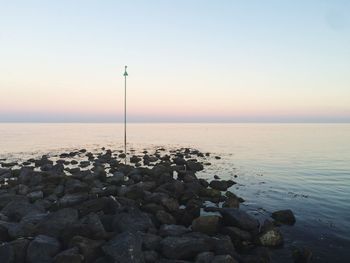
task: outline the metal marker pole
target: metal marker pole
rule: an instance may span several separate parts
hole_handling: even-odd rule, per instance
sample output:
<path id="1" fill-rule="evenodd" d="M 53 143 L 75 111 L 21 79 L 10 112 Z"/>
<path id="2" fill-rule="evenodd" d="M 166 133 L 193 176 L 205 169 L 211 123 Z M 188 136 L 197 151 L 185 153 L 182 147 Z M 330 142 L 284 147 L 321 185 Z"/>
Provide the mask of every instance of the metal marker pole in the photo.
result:
<path id="1" fill-rule="evenodd" d="M 124 75 L 125 81 L 124 100 L 124 145 L 125 161 L 125 165 L 127 161 L 126 153 L 127 155 L 126 148 L 126 88 L 127 78 L 128 74 L 126 70 L 127 70 L 127 66 L 125 66 L 125 70 Z"/>

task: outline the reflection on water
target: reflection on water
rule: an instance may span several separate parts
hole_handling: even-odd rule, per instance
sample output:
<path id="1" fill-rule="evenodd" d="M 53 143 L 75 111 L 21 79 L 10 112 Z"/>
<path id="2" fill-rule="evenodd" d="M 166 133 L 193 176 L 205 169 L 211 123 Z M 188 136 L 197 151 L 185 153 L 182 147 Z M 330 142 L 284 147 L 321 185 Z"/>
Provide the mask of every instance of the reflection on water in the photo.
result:
<path id="1" fill-rule="evenodd" d="M 350 254 L 347 250 L 350 246 L 350 124 L 129 124 L 128 129 L 129 148 L 141 150 L 145 148 L 149 149 L 157 146 L 176 147 L 180 146 L 196 148 L 219 155 L 223 158 L 216 161 L 200 175 L 211 179 L 215 173 L 223 178 L 233 178 L 236 174 L 238 183 L 232 189 L 246 199 L 246 209 L 258 213 L 268 213 L 278 209 L 291 208 L 295 213 L 298 222 L 292 227 L 281 227 L 287 239 L 286 245 L 287 249 L 274 251 L 275 262 L 284 257 L 292 245 L 305 245 L 312 248 L 316 257 L 316 262 L 348 262 Z M 107 146 L 113 149 L 122 149 L 123 126 L 119 124 L 0 124 L 0 158 L 23 159 L 33 154 L 37 155 L 79 148 L 93 149 Z"/>

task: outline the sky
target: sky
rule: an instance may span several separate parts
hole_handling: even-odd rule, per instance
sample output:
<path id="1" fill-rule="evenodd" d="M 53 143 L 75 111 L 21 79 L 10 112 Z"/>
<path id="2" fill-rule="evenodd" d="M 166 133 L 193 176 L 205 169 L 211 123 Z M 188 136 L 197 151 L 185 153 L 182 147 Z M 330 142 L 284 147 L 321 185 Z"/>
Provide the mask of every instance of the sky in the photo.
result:
<path id="1" fill-rule="evenodd" d="M 350 122 L 350 1 L 298 0 L 283 1 L 193 0 L 144 0 L 116 1 L 66 0 L 54 1 L 22 0 L 0 0 L 0 122 L 118 122 L 123 120 L 124 100 L 123 66 L 128 64 L 127 95 L 127 115 L 130 122 Z"/>

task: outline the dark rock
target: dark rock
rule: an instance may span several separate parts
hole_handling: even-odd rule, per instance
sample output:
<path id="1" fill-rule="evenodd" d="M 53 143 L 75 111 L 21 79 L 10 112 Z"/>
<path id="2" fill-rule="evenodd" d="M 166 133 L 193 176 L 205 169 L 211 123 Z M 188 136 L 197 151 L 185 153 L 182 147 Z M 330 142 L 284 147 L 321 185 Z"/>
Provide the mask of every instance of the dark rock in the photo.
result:
<path id="1" fill-rule="evenodd" d="M 221 229 L 221 232 L 222 234 L 230 236 L 231 240 L 232 240 L 235 247 L 242 247 L 245 243 L 246 242 L 251 242 L 252 240 L 252 236 L 250 232 L 246 231 L 243 230 L 237 227 L 225 227 Z"/>
<path id="2" fill-rule="evenodd" d="M 116 215 L 113 222 L 113 229 L 116 231 L 124 232 L 125 231 L 133 232 L 140 231 L 146 231 L 155 227 L 149 215 L 137 209 L 131 209 L 131 210 L 127 212 L 123 212 Z"/>
<path id="3" fill-rule="evenodd" d="M 166 258 L 173 259 L 193 259 L 198 253 L 209 251 L 213 248 L 210 242 L 207 238 L 201 237 L 195 238 L 197 237 L 186 237 L 188 236 L 175 237 L 169 236 L 161 241 L 162 253 Z"/>
<path id="4" fill-rule="evenodd" d="M 190 170 L 195 171 L 199 171 L 203 170 L 203 165 L 200 163 L 196 161 L 188 160 L 186 164 L 187 168 Z"/>
<path id="5" fill-rule="evenodd" d="M 289 209 L 287 210 L 283 210 L 277 211 L 272 213 L 272 218 L 281 223 L 291 225 L 295 224 L 296 220 L 294 215 L 292 211 Z"/>
<path id="6" fill-rule="evenodd" d="M 17 239 L 9 243 L 10 244 L 14 251 L 14 262 L 18 263 L 25 262 L 27 248 L 30 242 L 28 239 L 20 238 L 21 239 Z M 1 259 L 0 262 L 2 262 Z M 1 251 L 0 253 L 1 255 Z"/>
<path id="7" fill-rule="evenodd" d="M 212 252 L 203 252 L 199 254 L 196 257 L 195 263 L 211 263 L 215 256 L 216 255 Z"/>
<path id="8" fill-rule="evenodd" d="M 65 250 L 56 255 L 54 259 L 54 263 L 82 263 L 84 259 L 82 255 L 78 253 L 80 252 L 79 251 L 78 247 L 73 247 L 73 248 Z"/>
<path id="9" fill-rule="evenodd" d="M 227 226 L 236 226 L 244 230 L 251 231 L 255 231 L 258 229 L 259 225 L 259 221 L 244 211 L 239 209 L 231 208 L 205 208 L 205 211 L 212 212 L 219 212 L 223 217 L 224 224 Z"/>
<path id="10" fill-rule="evenodd" d="M 157 252 L 155 251 L 144 251 L 143 253 L 144 259 L 146 263 L 152 263 L 156 262 L 159 256 Z"/>
<path id="11" fill-rule="evenodd" d="M 176 220 L 171 214 L 164 211 L 164 210 L 160 210 L 156 212 L 156 217 L 158 221 L 162 224 L 166 224 L 170 225 L 172 224 L 176 224 Z"/>
<path id="12" fill-rule="evenodd" d="M 130 157 L 130 162 L 133 163 L 137 163 L 141 161 L 142 159 L 140 157 L 133 155 L 135 156 Z"/>
<path id="13" fill-rule="evenodd" d="M 14 263 L 15 261 L 15 252 L 13 247 L 8 243 L 4 243 L 0 245 L 0 262 L 3 263 Z"/>
<path id="14" fill-rule="evenodd" d="M 238 263 L 238 261 L 237 261 L 229 255 L 219 255 L 214 257 L 212 263 Z"/>
<path id="15" fill-rule="evenodd" d="M 76 193 L 72 194 L 66 194 L 61 198 L 59 199 L 58 203 L 60 207 L 68 207 L 72 206 L 77 205 L 87 200 L 89 197 L 87 193 Z"/>
<path id="16" fill-rule="evenodd" d="M 235 182 L 231 180 L 214 180 L 210 182 L 210 187 L 212 187 L 214 189 L 222 191 L 225 191 L 234 184 L 235 184 Z"/>
<path id="17" fill-rule="evenodd" d="M 230 255 L 235 258 L 239 258 L 239 257 L 229 236 L 221 235 L 217 234 L 219 235 L 214 236 L 211 238 L 211 242 L 214 248 L 214 253 L 217 255 Z"/>
<path id="18" fill-rule="evenodd" d="M 218 216 L 201 216 L 193 220 L 192 225 L 192 230 L 196 232 L 201 232 L 210 235 L 217 233 L 220 221 L 220 217 Z"/>
<path id="19" fill-rule="evenodd" d="M 191 231 L 187 228 L 181 225 L 162 225 L 159 230 L 159 235 L 163 236 L 180 236 Z"/>
<path id="20" fill-rule="evenodd" d="M 35 202 L 36 200 L 43 199 L 44 195 L 43 191 L 39 190 L 40 191 L 34 191 L 27 194 L 27 196 L 31 202 Z"/>
<path id="21" fill-rule="evenodd" d="M 1 212 L 5 215 L 12 221 L 18 222 L 19 221 L 26 215 L 30 213 L 34 214 L 35 213 L 40 213 L 45 212 L 43 208 L 30 203 L 28 201 L 24 200 L 17 200 L 19 201 L 13 200 L 15 201 L 10 202 L 3 208 Z"/>
<path id="22" fill-rule="evenodd" d="M 76 236 L 71 240 L 70 245 L 71 248 L 76 247 L 80 248 L 79 249 L 79 253 L 83 255 L 85 261 L 83 261 L 88 263 L 93 262 L 98 258 L 103 255 L 102 249 L 101 248 L 105 241 L 101 240 L 94 240 L 80 236 Z"/>
<path id="23" fill-rule="evenodd" d="M 154 234 L 148 233 L 142 233 L 142 243 L 143 249 L 148 250 L 160 250 L 160 243 L 162 239 L 160 236 Z"/>
<path id="24" fill-rule="evenodd" d="M 294 248 L 292 252 L 294 263 L 308 263 L 312 262 L 312 260 L 313 254 L 311 250 L 305 247 L 301 247 L 303 248 Z"/>
<path id="25" fill-rule="evenodd" d="M 86 201 L 82 203 L 75 207 L 78 209 L 79 213 L 80 216 L 84 216 L 90 213 L 96 213 L 102 211 L 106 214 L 115 214 L 116 212 L 121 206 L 116 200 L 110 197 L 103 197 L 99 198 Z"/>
<path id="26" fill-rule="evenodd" d="M 51 262 L 53 261 L 53 257 L 59 252 L 60 248 L 60 244 L 58 240 L 52 237 L 47 236 L 43 235 L 37 235 L 33 241 L 31 241 L 27 249 L 26 262 L 31 263 L 42 263 L 40 262 L 46 263 Z"/>
<path id="27" fill-rule="evenodd" d="M 64 208 L 60 210 L 59 211 L 48 214 L 37 226 L 37 231 L 39 234 L 43 234 L 55 237 L 59 237 L 63 230 L 68 226 L 78 221 L 78 212 L 76 209 L 70 208 Z"/>
<path id="28" fill-rule="evenodd" d="M 119 234 L 108 242 L 103 246 L 104 253 L 114 259 L 115 262 L 124 263 L 141 263 L 145 262 L 143 257 L 142 248 L 142 240 L 139 234 L 135 233 L 128 232 L 124 232 Z"/>
<path id="29" fill-rule="evenodd" d="M 12 194 L 10 193 L 0 194 L 0 209 L 4 208 L 5 206 L 11 202 L 17 201 L 19 202 L 23 202 L 28 201 L 28 198 L 24 196 Z"/>

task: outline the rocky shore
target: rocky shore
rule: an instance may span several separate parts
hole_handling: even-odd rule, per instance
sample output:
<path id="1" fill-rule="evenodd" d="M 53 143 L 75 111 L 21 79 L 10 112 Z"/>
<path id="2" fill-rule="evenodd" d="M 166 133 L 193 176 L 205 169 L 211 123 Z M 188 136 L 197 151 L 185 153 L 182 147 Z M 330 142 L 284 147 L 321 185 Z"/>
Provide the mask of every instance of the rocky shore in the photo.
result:
<path id="1" fill-rule="evenodd" d="M 295 219 L 292 211 L 288 210 L 277 211 L 271 214 L 271 218 L 261 222 L 240 208 L 243 199 L 228 189 L 237 182 L 230 180 L 221 180 L 217 176 L 210 181 L 197 177 L 196 173 L 207 165 L 210 154 L 187 148 L 170 151 L 159 149 L 151 154 L 146 151 L 138 155 L 127 156 L 128 164 L 124 164 L 125 153 L 102 149 L 98 154 L 83 150 L 61 154 L 57 157 L 43 156 L 38 159 L 30 159 L 22 163 L 0 161 L 0 263 L 49 263 L 78 263 L 82 262 L 95 263 L 146 263 L 151 262 L 168 263 L 205 262 L 222 263 L 261 263 L 270 262 L 270 248 L 280 248 L 284 241 L 279 226 L 283 224 L 294 225 Z M 294 262 L 311 262 L 311 252 L 304 249 L 294 251 Z M 213 155 L 213 161 L 221 158 Z"/>

